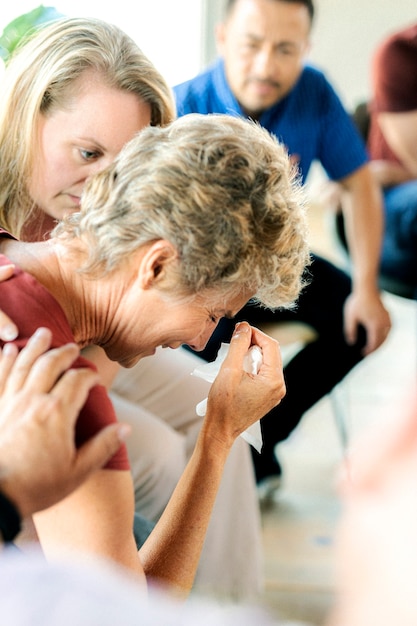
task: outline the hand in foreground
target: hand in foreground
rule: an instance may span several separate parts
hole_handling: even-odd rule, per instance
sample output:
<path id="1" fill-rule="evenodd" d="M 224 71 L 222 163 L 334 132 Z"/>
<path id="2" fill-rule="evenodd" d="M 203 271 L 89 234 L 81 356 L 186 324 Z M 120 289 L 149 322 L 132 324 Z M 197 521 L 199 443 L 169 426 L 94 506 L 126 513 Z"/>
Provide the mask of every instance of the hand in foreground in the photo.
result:
<path id="1" fill-rule="evenodd" d="M 395 408 L 396 413 L 388 422 L 378 421 L 350 454 L 349 471 L 341 487 L 344 509 L 338 533 L 337 552 L 338 562 L 337 600 L 331 626 L 367 626 L 371 624 L 413 626 L 417 623 L 417 603 L 415 593 L 415 582 L 417 575 L 417 489 L 417 397 L 414 392 L 406 399 L 405 406 Z"/>
<path id="2" fill-rule="evenodd" d="M 9 317 L 0 310 L 0 339 L 4 341 L 11 341 L 15 339 L 18 335 L 18 329 Z M 0 266 L 0 282 L 6 280 L 12 276 L 14 271 L 14 265 L 6 265 L 4 266 Z"/>
<path id="3" fill-rule="evenodd" d="M 238 323 L 231 340 L 228 354 L 209 392 L 206 417 L 206 427 L 213 426 L 213 436 L 222 441 L 232 443 L 244 431 L 266 414 L 281 401 L 286 392 L 281 357 L 278 342 L 245 322 Z M 262 351 L 263 360 L 257 375 L 246 373 L 242 365 L 248 349 L 253 345 L 258 345 Z"/>
<path id="4" fill-rule="evenodd" d="M 118 449 L 128 432 L 128 427 L 121 424 L 114 424 L 107 427 L 77 450 L 74 444 L 74 428 L 79 412 L 86 400 L 90 389 L 98 382 L 98 375 L 90 369 L 68 369 L 79 354 L 78 347 L 72 343 L 50 351 L 51 334 L 48 329 L 39 329 L 32 337 L 25 348 L 18 354 L 16 345 L 6 344 L 0 354 L 0 489 L 18 508 L 22 517 L 51 506 L 77 488 L 91 473 L 104 465 Z"/>

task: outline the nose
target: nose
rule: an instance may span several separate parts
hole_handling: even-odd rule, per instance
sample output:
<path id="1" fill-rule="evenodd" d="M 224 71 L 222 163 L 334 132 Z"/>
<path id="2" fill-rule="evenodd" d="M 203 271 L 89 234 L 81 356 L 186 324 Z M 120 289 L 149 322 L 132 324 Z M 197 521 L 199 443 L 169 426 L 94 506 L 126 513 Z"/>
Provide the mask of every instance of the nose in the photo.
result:
<path id="1" fill-rule="evenodd" d="M 111 165 L 114 159 L 109 156 L 110 157 L 104 156 L 103 156 L 90 165 L 89 169 L 88 176 L 89 177 L 93 175 L 102 171 L 110 165 Z"/>
<path id="2" fill-rule="evenodd" d="M 193 341 L 188 344 L 192 349 L 198 352 L 203 350 L 206 346 L 218 323 L 208 325 Z"/>
<path id="3" fill-rule="evenodd" d="M 272 48 L 264 46 L 258 51 L 254 60 L 254 65 L 255 75 L 259 78 L 263 79 L 267 79 L 273 77 L 275 68 L 274 63 L 274 52 Z"/>

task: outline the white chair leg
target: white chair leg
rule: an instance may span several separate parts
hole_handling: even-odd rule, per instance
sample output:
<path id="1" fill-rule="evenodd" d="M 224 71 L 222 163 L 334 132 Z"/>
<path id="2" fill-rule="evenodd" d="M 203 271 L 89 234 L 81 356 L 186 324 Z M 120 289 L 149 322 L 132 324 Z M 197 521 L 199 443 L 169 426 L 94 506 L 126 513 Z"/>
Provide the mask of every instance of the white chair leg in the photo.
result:
<path id="1" fill-rule="evenodd" d="M 349 443 L 348 420 L 348 395 L 347 382 L 343 381 L 334 387 L 329 394 L 333 414 L 343 453 L 345 454 L 347 451 Z"/>

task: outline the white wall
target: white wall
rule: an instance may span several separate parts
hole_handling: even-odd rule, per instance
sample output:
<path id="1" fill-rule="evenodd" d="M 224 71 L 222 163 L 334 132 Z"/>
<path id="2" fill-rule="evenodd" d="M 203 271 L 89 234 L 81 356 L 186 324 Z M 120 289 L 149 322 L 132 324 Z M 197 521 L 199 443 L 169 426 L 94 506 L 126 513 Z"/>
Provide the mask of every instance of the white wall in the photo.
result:
<path id="1" fill-rule="evenodd" d="M 317 17 L 313 32 L 313 46 L 309 57 L 324 70 L 348 107 L 369 96 L 369 65 L 372 52 L 382 37 L 390 32 L 417 20 L 417 0 L 316 0 Z"/>
<path id="2" fill-rule="evenodd" d="M 134 39 L 172 86 L 186 79 L 198 72 L 202 64 L 201 24 L 202 20 L 202 0 L 196 0 L 138 0 L 116 0 L 115 2 L 91 0 L 53 0 L 43 2 L 44 6 L 53 6 L 61 13 L 73 16 L 92 16 L 101 18 L 118 25 Z M 41 0 L 13 0 L 9 3 L 3 2 L 0 12 L 0 32 L 14 18 L 35 8 L 41 4 Z"/>
<path id="3" fill-rule="evenodd" d="M 193 76 L 215 55 L 213 29 L 222 12 L 224 0 L 138 0 L 118 0 L 114 3 L 94 0 L 57 0 L 43 3 L 52 5 L 65 14 L 97 16 L 117 24 L 134 38 L 166 78 L 171 85 Z M 313 45 L 310 58 L 325 71 L 349 108 L 369 95 L 368 76 L 370 55 L 376 44 L 384 34 L 411 21 L 417 20 L 417 0 L 316 0 L 317 16 L 313 32 Z M 38 6 L 38 0 L 14 0 L 10 3 L 4 2 L 0 12 L 0 30 L 15 17 Z"/>

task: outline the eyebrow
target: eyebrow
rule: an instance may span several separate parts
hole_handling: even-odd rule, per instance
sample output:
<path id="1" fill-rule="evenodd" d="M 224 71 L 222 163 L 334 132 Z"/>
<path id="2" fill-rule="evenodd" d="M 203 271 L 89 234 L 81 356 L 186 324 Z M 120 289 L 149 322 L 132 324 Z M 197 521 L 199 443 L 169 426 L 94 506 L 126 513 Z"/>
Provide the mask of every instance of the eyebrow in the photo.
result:
<path id="1" fill-rule="evenodd" d="M 282 40 L 274 43 L 273 46 L 274 48 L 285 47 L 292 47 L 297 49 L 299 46 L 298 42 L 295 42 L 291 40 L 286 40 L 284 39 Z M 264 39 L 264 38 L 253 33 L 247 32 L 244 35 L 244 37 L 253 41 L 254 42 L 259 43 L 265 40 Z"/>
<path id="2" fill-rule="evenodd" d="M 96 139 L 88 136 L 78 136 L 75 138 L 77 142 L 88 142 L 95 145 L 96 148 L 104 152 L 107 149 L 99 143 Z"/>

